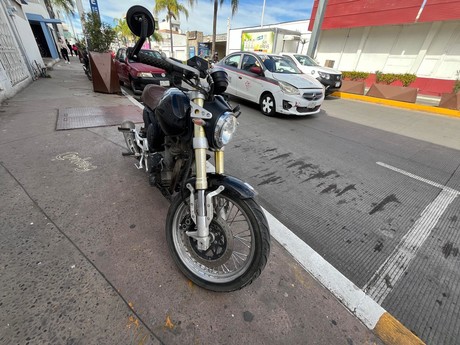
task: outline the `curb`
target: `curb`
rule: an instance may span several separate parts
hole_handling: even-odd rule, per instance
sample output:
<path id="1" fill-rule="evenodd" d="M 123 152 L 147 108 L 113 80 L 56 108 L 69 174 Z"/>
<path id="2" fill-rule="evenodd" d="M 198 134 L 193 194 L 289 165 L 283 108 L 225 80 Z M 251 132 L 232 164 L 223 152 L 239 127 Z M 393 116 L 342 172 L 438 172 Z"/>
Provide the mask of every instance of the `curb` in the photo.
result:
<path id="1" fill-rule="evenodd" d="M 349 99 L 362 101 L 372 103 L 390 106 L 411 110 L 427 112 L 436 114 L 441 115 L 460 118 L 460 111 L 456 110 L 425 105 L 404 102 L 385 99 L 367 96 L 348 93 L 340 92 L 333 92 L 331 96 L 344 99 Z"/>
<path id="2" fill-rule="evenodd" d="M 269 224 L 271 235 L 279 244 L 285 248 L 304 269 L 314 277 L 340 301 L 343 305 L 372 331 L 387 345 L 424 345 L 425 343 L 382 307 L 323 258 L 310 247 L 287 228 L 268 212 L 263 209 Z"/>

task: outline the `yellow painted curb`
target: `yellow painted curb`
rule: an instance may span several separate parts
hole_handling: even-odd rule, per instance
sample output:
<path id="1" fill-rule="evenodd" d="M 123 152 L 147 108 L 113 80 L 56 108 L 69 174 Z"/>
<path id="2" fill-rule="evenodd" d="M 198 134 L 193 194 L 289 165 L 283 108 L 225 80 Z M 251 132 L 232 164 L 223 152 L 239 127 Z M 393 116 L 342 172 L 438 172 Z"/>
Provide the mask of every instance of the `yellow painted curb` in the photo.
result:
<path id="1" fill-rule="evenodd" d="M 387 345 L 425 345 L 425 343 L 421 340 L 414 334 L 410 331 L 389 313 L 385 312 L 380 318 L 375 327 L 374 331 L 379 338 Z"/>
<path id="2" fill-rule="evenodd" d="M 460 111 L 432 106 L 410 103 L 391 100 L 367 96 L 348 93 L 340 92 L 335 92 L 330 95 L 340 98 L 356 100 L 373 103 L 391 106 L 412 110 L 428 112 L 447 116 L 456 117 L 460 118 Z"/>

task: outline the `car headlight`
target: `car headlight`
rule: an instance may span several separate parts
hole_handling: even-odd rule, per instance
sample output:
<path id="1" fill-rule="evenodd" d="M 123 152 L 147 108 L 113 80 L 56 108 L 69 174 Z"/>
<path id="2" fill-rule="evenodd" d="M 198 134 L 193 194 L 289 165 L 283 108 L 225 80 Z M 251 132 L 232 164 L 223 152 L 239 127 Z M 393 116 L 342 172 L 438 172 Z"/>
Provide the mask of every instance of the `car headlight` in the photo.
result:
<path id="1" fill-rule="evenodd" d="M 300 94 L 298 89 L 294 86 L 290 84 L 285 82 L 279 81 L 279 85 L 282 91 L 283 92 L 287 94 L 295 95 Z"/>
<path id="2" fill-rule="evenodd" d="M 236 118 L 233 112 L 227 111 L 221 115 L 216 124 L 214 130 L 214 138 L 217 148 L 221 148 L 229 143 L 232 139 L 233 135 L 236 131 L 238 123 Z"/>
<path id="3" fill-rule="evenodd" d="M 322 72 L 320 72 L 318 71 L 319 76 L 324 79 L 330 79 L 330 74 Z"/>
<path id="4" fill-rule="evenodd" d="M 144 72 L 138 72 L 137 75 L 139 77 L 153 77 L 152 73 Z"/>

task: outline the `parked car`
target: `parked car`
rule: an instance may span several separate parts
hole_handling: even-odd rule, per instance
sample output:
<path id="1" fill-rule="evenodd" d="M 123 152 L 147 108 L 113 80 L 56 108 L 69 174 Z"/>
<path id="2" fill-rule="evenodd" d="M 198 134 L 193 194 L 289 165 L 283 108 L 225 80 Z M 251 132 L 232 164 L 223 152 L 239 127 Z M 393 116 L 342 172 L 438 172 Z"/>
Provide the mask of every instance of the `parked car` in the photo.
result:
<path id="1" fill-rule="evenodd" d="M 293 115 L 311 115 L 319 112 L 324 98 L 324 86 L 314 78 L 301 72 L 292 61 L 279 55 L 248 52 L 236 52 L 227 56 L 215 64 L 227 70 L 229 81 L 227 89 L 227 93 L 259 104 L 261 112 L 265 115 L 272 116 L 277 113 Z"/>
<path id="2" fill-rule="evenodd" d="M 332 93 L 335 91 L 339 90 L 342 84 L 342 73 L 335 69 L 321 66 L 313 59 L 307 55 L 292 53 L 283 53 L 285 52 L 279 54 L 290 59 L 295 63 L 297 67 L 305 73 L 311 75 L 320 81 L 325 87 L 326 96 Z"/>
<path id="3" fill-rule="evenodd" d="M 172 76 L 166 74 L 164 70 L 159 68 L 136 62 L 128 58 L 128 53 L 130 48 L 120 48 L 117 52 L 114 60 L 120 84 L 125 84 L 130 86 L 134 93 L 140 94 L 146 85 L 151 84 L 155 84 L 167 87 L 175 85 Z M 157 51 L 153 50 L 146 50 L 142 49 L 141 52 L 142 52 L 155 56 L 153 57 L 161 58 L 161 54 Z"/>

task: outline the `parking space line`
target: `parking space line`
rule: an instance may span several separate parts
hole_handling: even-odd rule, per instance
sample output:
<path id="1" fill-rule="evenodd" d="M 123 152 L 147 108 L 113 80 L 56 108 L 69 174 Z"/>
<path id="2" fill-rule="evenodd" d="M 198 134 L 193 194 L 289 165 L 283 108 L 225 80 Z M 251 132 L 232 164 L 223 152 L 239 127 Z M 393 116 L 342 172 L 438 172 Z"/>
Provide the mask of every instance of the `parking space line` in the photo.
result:
<path id="1" fill-rule="evenodd" d="M 377 303 L 381 304 L 392 290 L 395 285 L 404 274 L 418 251 L 429 236 L 441 217 L 447 208 L 460 193 L 460 192 L 437 183 L 423 178 L 413 174 L 386 164 L 377 161 L 377 164 L 415 179 L 424 182 L 441 189 L 437 197 L 427 206 L 411 228 L 403 237 L 391 254 L 379 268 L 363 289 L 366 293 L 374 299 Z"/>

